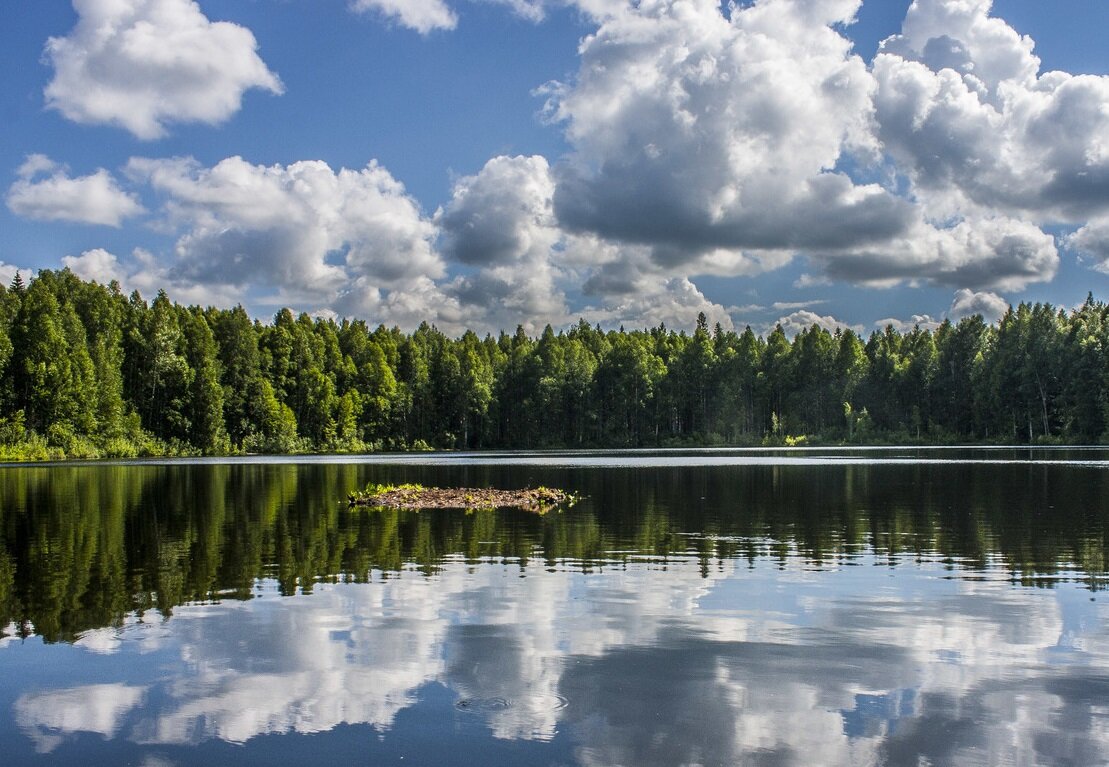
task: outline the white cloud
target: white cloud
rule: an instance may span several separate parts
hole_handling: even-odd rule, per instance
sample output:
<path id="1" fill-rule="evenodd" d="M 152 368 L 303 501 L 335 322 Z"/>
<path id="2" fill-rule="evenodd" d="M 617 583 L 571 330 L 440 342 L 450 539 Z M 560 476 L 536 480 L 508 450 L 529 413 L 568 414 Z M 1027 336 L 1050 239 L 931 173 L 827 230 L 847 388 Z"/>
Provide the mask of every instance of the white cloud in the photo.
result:
<path id="1" fill-rule="evenodd" d="M 850 22 L 859 6 L 851 0 L 770 0 L 732 8 L 726 16 L 712 0 L 648 0 L 634 5 L 603 5 L 594 15 L 600 27 L 580 44 L 581 66 L 574 81 L 545 86 L 547 118 L 562 124 L 574 152 L 556 167 L 555 212 L 562 228 L 622 245 L 624 256 L 605 262 L 586 284 L 586 291 L 632 292 L 651 263 L 669 276 L 747 274 L 779 267 L 800 251 L 834 278 L 869 285 L 930 283 L 1012 291 L 1053 278 L 1059 261 L 1054 242 L 1040 227 L 1057 220 L 1083 221 L 1109 204 L 1109 78 L 1038 73 L 1031 41 L 989 14 L 985 0 L 921 0 L 912 6 L 901 36 L 889 39 L 869 72 L 836 25 Z M 840 168 L 877 162 L 882 155 L 891 160 L 889 188 L 853 182 Z M 898 176 L 909 180 L 910 194 L 893 194 Z M 806 275 L 800 284 L 810 285 L 822 275 Z"/>
<path id="2" fill-rule="evenodd" d="M 543 0 L 479 0 L 505 6 L 511 10 L 514 14 L 522 18 L 535 22 L 542 21 L 546 15 L 546 7 L 547 3 Z"/>
<path id="3" fill-rule="evenodd" d="M 351 8 L 357 12 L 374 12 L 425 35 L 436 29 L 451 30 L 457 26 L 457 17 L 449 7 L 440 0 L 351 0 Z"/>
<path id="4" fill-rule="evenodd" d="M 741 254 L 718 254 L 671 267 L 654 262 L 646 248 L 604 241 L 595 235 L 569 232 L 559 226 L 554 211 L 555 182 L 547 161 L 541 157 L 501 157 L 491 159 L 478 174 L 457 180 L 449 203 L 437 212 L 435 220 L 442 230 L 442 252 L 450 261 L 477 269 L 442 285 L 445 293 L 457 300 L 459 315 L 451 319 L 489 330 L 522 324 L 530 332 L 538 332 L 546 324 L 563 325 L 580 316 L 611 328 L 621 324 L 631 327 L 654 326 L 661 321 L 676 327 L 691 327 L 699 311 L 730 329 L 731 320 L 724 308 L 707 300 L 686 276 L 687 270 L 712 272 L 726 263 L 731 273 L 761 271 L 761 266 L 740 265 Z M 588 296 L 601 299 L 601 303 L 570 312 L 562 284 L 581 285 Z"/>
<path id="5" fill-rule="evenodd" d="M 918 328 L 922 330 L 935 330 L 943 323 L 929 315 L 921 315 L 913 314 L 909 320 L 903 320 L 895 318 L 889 318 L 881 319 L 875 322 L 874 326 L 878 328 L 884 328 L 891 325 L 897 331 L 904 334 Z"/>
<path id="6" fill-rule="evenodd" d="M 1095 261 L 1095 268 L 1103 272 L 1109 273 L 1109 214 L 1091 221 L 1063 240 L 1066 247 L 1073 249 Z"/>
<path id="7" fill-rule="evenodd" d="M 1059 258 L 1054 239 L 1033 224 L 1018 219 L 999 217 L 962 220 L 950 227 L 937 227 L 921 221 L 906 236 L 897 238 L 880 247 L 810 254 L 832 278 L 878 287 L 925 281 L 936 284 L 1019 291 L 1030 283 L 1050 281 L 1058 269 Z"/>
<path id="8" fill-rule="evenodd" d="M 662 323 L 671 328 L 691 328 L 695 325 L 698 314 L 703 312 L 710 327 L 718 323 L 727 331 L 733 328 L 732 318 L 724 307 L 707 299 L 699 289 L 689 279 L 677 277 L 661 281 L 643 281 L 635 294 L 613 299 L 601 307 L 587 307 L 576 314 L 592 324 L 599 324 L 608 329 L 623 325 L 627 330 L 654 327 Z"/>
<path id="9" fill-rule="evenodd" d="M 997 294 L 990 292 L 977 292 L 967 289 L 961 289 L 956 292 L 948 314 L 949 318 L 955 321 L 971 315 L 980 314 L 989 323 L 995 322 L 1009 309 L 1009 302 Z"/>
<path id="10" fill-rule="evenodd" d="M 552 211 L 553 184 L 546 159 L 540 156 L 524 157 L 499 156 L 488 161 L 479 174 L 461 178 L 454 185 L 451 201 L 436 216 L 443 233 L 443 253 L 451 260 L 475 266 L 502 265 L 546 259 L 560 236 Z"/>
<path id="11" fill-rule="evenodd" d="M 1005 21 L 989 16 L 991 0 L 918 0 L 910 7 L 901 35 L 886 40 L 872 67 L 878 85 L 874 101 L 880 139 L 933 217 L 959 216 L 976 207 L 1026 217 L 1035 222 L 1083 221 L 1088 215 L 1109 210 L 1109 76 L 1074 76 L 1059 71 L 1039 74 L 1040 60 L 1032 54 L 1033 40 L 1019 35 Z"/>
<path id="12" fill-rule="evenodd" d="M 793 283 L 793 287 L 800 289 L 815 287 L 823 287 L 831 284 L 832 280 L 825 274 L 811 274 L 806 272 L 801 274 Z"/>
<path id="13" fill-rule="evenodd" d="M 803 331 L 808 329 L 815 325 L 834 334 L 835 330 L 851 329 L 861 333 L 862 327 L 850 325 L 830 315 L 820 315 L 810 310 L 798 310 L 778 319 L 776 324 L 781 326 L 786 335 L 792 337 Z"/>
<path id="14" fill-rule="evenodd" d="M 361 170 L 332 170 L 325 162 L 307 161 L 287 165 L 258 166 L 232 156 L 207 169 L 191 159 L 159 160 L 131 159 L 127 171 L 134 179 L 144 181 L 165 198 L 164 221 L 182 232 L 175 246 L 175 260 L 164 268 L 174 282 L 200 286 L 269 289 L 275 291 L 274 301 L 315 309 L 344 305 L 372 312 L 389 303 L 388 293 L 414 286 L 419 289 L 445 274 L 443 262 L 432 247 L 437 227 L 422 214 L 417 203 L 386 169 L 373 162 Z M 435 304 L 421 308 L 433 317 Z"/>
<path id="15" fill-rule="evenodd" d="M 83 252 L 80 256 L 66 256 L 62 258 L 63 267 L 68 268 L 77 276 L 84 280 L 92 280 L 104 285 L 108 284 L 114 280 L 122 283 L 125 278 L 124 272 L 116 256 L 101 248 L 97 248 Z"/>
<path id="16" fill-rule="evenodd" d="M 828 299 L 813 299 L 815 300 L 784 302 L 774 302 L 770 305 L 752 304 L 731 306 L 727 309 L 732 315 L 743 314 L 791 311 L 801 309 L 806 309 L 810 307 L 828 303 Z"/>
<path id="17" fill-rule="evenodd" d="M 122 260 L 102 247 L 85 251 L 79 256 L 66 256 L 61 259 L 63 267 L 68 268 L 81 279 L 95 281 L 104 285 L 117 281 L 124 293 L 136 290 L 149 299 L 163 289 L 171 299 L 180 303 L 229 308 L 237 304 L 247 302 L 245 291 L 241 286 L 200 283 L 183 278 L 149 251 L 138 248 L 133 251 L 130 257 Z"/>
<path id="18" fill-rule="evenodd" d="M 333 170 L 321 161 L 257 167 L 235 156 L 207 168 L 191 160 L 133 160 L 127 172 L 165 199 L 158 225 L 177 234 L 173 260 L 138 254 L 123 269 L 130 285 L 163 283 L 178 294 L 278 304 L 413 325 L 426 318 L 448 331 L 565 324 L 583 311 L 608 324 L 688 326 L 698 310 L 731 324 L 726 309 L 706 299 L 697 284 L 702 277 L 758 275 L 803 256 L 812 268 L 795 285 L 806 288 L 836 280 L 869 286 L 938 284 L 991 296 L 1055 278 L 1060 255 L 1045 225 L 1064 221 L 1078 230 L 1061 242 L 1104 266 L 1109 258 L 1109 78 L 1040 72 L 1031 41 L 989 14 L 988 0 L 916 0 L 899 36 L 887 40 L 869 70 L 842 31 L 860 7 L 859 0 L 762 0 L 722 10 L 716 0 L 493 0 L 535 21 L 555 6 L 572 5 L 598 27 L 580 43 L 580 67 L 574 79 L 545 86 L 547 117 L 563 126 L 572 153 L 553 164 L 541 157 L 493 157 L 478 172 L 456 180 L 449 200 L 430 218 L 389 172 L 374 163 L 362 170 Z M 79 0 L 79 27 L 61 43 L 90 42 L 94 19 L 123 42 L 134 26 L 199 24 L 201 38 L 218 28 L 184 0 Z M 442 0 L 349 0 L 352 10 L 377 12 L 422 33 L 455 27 L 458 18 Z M 139 205 L 106 171 L 73 180 L 46 158 L 33 155 L 23 169 L 35 185 L 100 181 L 116 193 L 116 205 Z M 798 303 L 762 316 L 843 325 Z M 87 250 L 71 268 L 109 274 L 106 257 Z M 191 119 L 169 114 L 146 121 L 160 130 L 172 119 Z M 881 176 L 881 185 L 852 179 Z M 116 212 L 114 226 L 133 212 Z"/>
<path id="19" fill-rule="evenodd" d="M 69 36 L 49 38 L 44 53 L 55 74 L 45 90 L 46 104 L 77 123 L 117 125 L 141 139 L 156 139 L 166 134 L 167 122 L 223 123 L 240 109 L 243 92 L 254 87 L 281 94 L 282 85 L 257 54 L 257 43 L 250 30 L 230 22 L 210 22 L 193 0 L 73 0 L 80 20 Z"/>
<path id="20" fill-rule="evenodd" d="M 138 199 L 120 188 L 115 178 L 106 170 L 102 168 L 89 175 L 73 178 L 69 176 L 67 170 L 44 155 L 30 154 L 17 172 L 18 178 L 7 191 L 6 204 L 13 213 L 31 219 L 50 221 L 61 221 L 119 227 L 125 219 L 142 214 L 144 210 Z"/>
<path id="21" fill-rule="evenodd" d="M 556 283 L 567 276 L 556 261 L 567 240 L 555 223 L 552 207 L 553 184 L 546 159 L 539 157 L 500 157 L 492 158 L 477 175 L 460 178 L 455 184 L 450 202 L 435 215 L 442 232 L 442 253 L 450 261 L 476 268 L 476 272 L 460 276 L 444 287 L 467 312 L 471 321 L 485 329 L 510 328 L 521 322 L 531 332 L 539 331 L 548 322 L 561 325 L 568 320 L 565 296 Z"/>
<path id="22" fill-rule="evenodd" d="M 547 116 L 562 123 L 575 154 L 559 170 L 554 206 L 563 226 L 650 248 L 653 260 L 672 267 L 744 252 L 743 264 L 760 260 L 760 252 L 822 246 L 842 248 L 885 242 L 907 229 L 913 219 L 911 206 L 876 185 L 856 185 L 836 167 L 846 155 L 873 156 L 877 148 L 870 131 L 872 80 L 862 60 L 851 53 L 851 42 L 831 26 L 852 19 L 859 2 L 774 0 L 732 9 L 728 19 L 713 0 L 646 0 L 608 18 L 581 45 L 582 65 L 573 83 L 548 85 Z"/>

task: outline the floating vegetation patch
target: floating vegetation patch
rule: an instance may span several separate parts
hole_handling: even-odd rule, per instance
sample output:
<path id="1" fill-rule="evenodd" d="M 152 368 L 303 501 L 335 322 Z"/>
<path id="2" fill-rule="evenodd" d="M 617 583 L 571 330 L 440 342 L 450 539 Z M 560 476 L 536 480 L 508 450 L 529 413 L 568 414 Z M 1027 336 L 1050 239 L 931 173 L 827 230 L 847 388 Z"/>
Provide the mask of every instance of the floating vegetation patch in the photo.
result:
<path id="1" fill-rule="evenodd" d="M 576 495 L 563 490 L 545 487 L 506 490 L 491 488 L 449 488 L 427 487 L 415 484 L 390 485 L 372 484 L 360 492 L 352 493 L 348 496 L 349 505 L 355 506 L 405 509 L 467 509 L 518 508 L 539 513 L 544 513 L 558 507 L 569 507 L 579 499 Z"/>

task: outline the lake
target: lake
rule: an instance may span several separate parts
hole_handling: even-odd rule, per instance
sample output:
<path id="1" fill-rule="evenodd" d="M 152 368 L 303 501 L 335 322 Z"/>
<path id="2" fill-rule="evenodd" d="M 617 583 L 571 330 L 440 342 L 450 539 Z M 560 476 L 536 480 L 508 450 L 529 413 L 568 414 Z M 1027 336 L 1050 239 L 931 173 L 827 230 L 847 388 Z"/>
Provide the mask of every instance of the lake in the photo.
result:
<path id="1" fill-rule="evenodd" d="M 631 765 L 1094 765 L 1109 761 L 1109 451 L 1103 449 L 716 450 L 471 454 L 122 462 L 0 467 L 0 752 L 5 765 Z M 413 482 L 440 486 L 560 487 L 585 496 L 574 508 L 541 516 L 523 511 L 397 511 L 348 509 L 346 495 L 370 482 Z"/>

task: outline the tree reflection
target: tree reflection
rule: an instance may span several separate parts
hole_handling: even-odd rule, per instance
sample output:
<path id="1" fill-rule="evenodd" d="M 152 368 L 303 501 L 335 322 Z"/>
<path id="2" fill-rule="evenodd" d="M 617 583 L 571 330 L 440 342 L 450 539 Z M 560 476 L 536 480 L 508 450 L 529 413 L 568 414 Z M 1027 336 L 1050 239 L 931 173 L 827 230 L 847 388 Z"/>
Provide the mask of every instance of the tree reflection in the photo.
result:
<path id="1" fill-rule="evenodd" d="M 274 578 L 282 594 L 308 593 L 318 581 L 367 581 L 375 573 L 415 569 L 432 575 L 450 558 L 468 562 L 513 561 L 529 567 L 593 570 L 618 567 L 640 558 L 698 557 L 703 576 L 731 561 L 802 558 L 814 567 L 838 566 L 867 554 L 894 565 L 917 559 L 943 559 L 954 572 L 1005 568 L 1016 583 L 1049 585 L 1058 577 L 1080 577 L 1097 590 L 1106 571 L 1109 482 L 1101 469 L 1074 465 L 897 465 L 743 466 L 648 469 L 523 469 L 519 467 L 392 467 L 361 465 L 80 466 L 4 469 L 0 483 L 0 628 L 12 624 L 52 641 L 71 641 L 88 628 L 120 625 L 127 614 L 155 610 L 167 618 L 178 604 L 250 598 L 259 578 Z M 573 510 L 541 516 L 518 510 L 460 511 L 350 510 L 340 499 L 369 480 L 418 481 L 426 484 L 555 485 L 587 496 Z"/>

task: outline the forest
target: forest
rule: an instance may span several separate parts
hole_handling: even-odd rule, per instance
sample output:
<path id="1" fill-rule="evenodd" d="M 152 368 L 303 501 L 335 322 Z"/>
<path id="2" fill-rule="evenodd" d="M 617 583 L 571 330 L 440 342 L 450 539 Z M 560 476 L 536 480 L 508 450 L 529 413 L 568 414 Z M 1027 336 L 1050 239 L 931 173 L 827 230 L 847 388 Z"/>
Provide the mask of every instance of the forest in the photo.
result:
<path id="1" fill-rule="evenodd" d="M 181 306 L 161 292 L 152 301 L 60 271 L 42 270 L 25 283 L 18 273 L 9 287 L 0 286 L 0 459 L 447 449 L 634 447 L 827 444 L 1096 443 L 1109 439 L 1109 306 L 1092 297 L 1070 312 L 1045 304 L 1020 304 L 992 325 L 977 316 L 901 333 L 890 325 L 867 336 L 813 326 L 791 338 L 778 326 L 766 335 L 708 327 L 702 314 L 692 333 L 665 328 L 607 331 L 583 321 L 559 333 L 548 326 L 537 339 L 523 332 L 449 337 L 426 323 L 411 333 L 357 319 L 336 321 L 280 309 L 268 324 L 252 319 L 245 310 Z"/>

